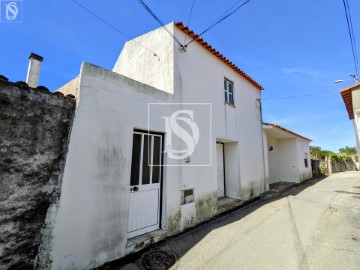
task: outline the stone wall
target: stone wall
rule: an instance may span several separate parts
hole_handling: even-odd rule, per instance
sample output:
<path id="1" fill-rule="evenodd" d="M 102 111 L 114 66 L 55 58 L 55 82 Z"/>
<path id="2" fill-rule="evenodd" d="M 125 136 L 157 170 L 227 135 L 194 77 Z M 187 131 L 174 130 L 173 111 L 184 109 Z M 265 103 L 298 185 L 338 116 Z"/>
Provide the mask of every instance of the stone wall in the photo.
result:
<path id="1" fill-rule="evenodd" d="M 33 269 L 41 241 L 50 241 L 45 237 L 51 237 L 51 233 L 47 235 L 41 235 L 46 229 L 44 225 L 50 208 L 58 201 L 61 191 L 61 178 L 65 161 L 69 135 L 75 108 L 75 100 L 71 97 L 50 93 L 45 87 L 30 88 L 24 83 L 11 83 L 4 77 L 0 75 L 0 209 L 0 269 Z"/>
<path id="2" fill-rule="evenodd" d="M 327 156 L 326 155 L 325 159 L 320 161 L 320 166 L 322 173 L 332 173 L 348 171 L 354 171 L 356 170 L 356 166 L 354 161 L 334 160 Z"/>

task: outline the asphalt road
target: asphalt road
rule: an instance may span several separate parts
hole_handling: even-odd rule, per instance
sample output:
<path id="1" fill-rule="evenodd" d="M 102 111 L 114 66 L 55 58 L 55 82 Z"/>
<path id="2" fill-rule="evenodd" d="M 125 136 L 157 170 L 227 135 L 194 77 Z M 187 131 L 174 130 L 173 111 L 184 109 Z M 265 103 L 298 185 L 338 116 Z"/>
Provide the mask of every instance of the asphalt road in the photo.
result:
<path id="1" fill-rule="evenodd" d="M 279 194 L 269 193 L 257 201 L 189 231 L 160 243 L 145 251 L 117 264 L 110 265 L 105 269 L 165 269 L 160 266 L 163 261 L 166 265 L 166 257 L 155 257 L 151 263 L 144 261 L 145 255 L 153 251 L 164 252 L 169 255 L 174 254 L 178 259 L 169 269 L 306 269 L 342 269 L 360 269 L 360 172 L 346 172 L 334 174 L 322 180 L 311 180 L 287 190 Z M 159 268 L 154 266 L 159 262 Z"/>

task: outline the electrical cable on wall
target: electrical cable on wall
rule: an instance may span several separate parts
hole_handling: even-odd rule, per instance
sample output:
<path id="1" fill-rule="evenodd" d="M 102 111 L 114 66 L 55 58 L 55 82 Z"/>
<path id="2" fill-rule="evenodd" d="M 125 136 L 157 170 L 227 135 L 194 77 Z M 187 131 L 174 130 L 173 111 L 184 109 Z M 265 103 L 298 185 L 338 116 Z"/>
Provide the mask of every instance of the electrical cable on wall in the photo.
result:
<path id="1" fill-rule="evenodd" d="M 138 1 L 151 16 L 155 19 L 174 40 L 182 49 L 184 46 L 171 32 L 160 19 L 146 4 L 143 0 L 138 0 Z"/>

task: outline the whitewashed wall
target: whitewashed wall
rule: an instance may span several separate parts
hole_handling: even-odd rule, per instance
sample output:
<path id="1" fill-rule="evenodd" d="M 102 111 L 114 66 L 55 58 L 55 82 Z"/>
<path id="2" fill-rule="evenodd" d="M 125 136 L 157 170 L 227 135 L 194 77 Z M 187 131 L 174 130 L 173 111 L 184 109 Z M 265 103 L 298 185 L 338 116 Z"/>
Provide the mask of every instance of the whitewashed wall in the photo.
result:
<path id="1" fill-rule="evenodd" d="M 297 149 L 298 159 L 299 177 L 299 181 L 301 182 L 308 179 L 312 178 L 311 160 L 310 155 L 310 151 L 309 142 L 301 139 L 297 137 Z M 305 165 L 304 158 L 305 160 L 305 153 L 307 153 L 308 166 L 306 169 Z"/>
<path id="2" fill-rule="evenodd" d="M 203 136 L 212 136 L 212 167 L 165 167 L 163 177 L 163 199 L 162 228 L 167 230 L 169 236 L 214 216 L 217 212 L 217 198 L 216 139 L 225 142 L 225 166 L 227 182 L 226 189 L 228 196 L 235 198 L 248 199 L 257 195 L 268 188 L 265 175 L 261 120 L 259 105 L 260 91 L 246 80 L 204 49 L 194 42 L 184 54 L 180 53 L 169 35 L 161 28 L 136 39 L 156 52 L 159 57 L 155 57 L 134 41 L 127 42 L 114 68 L 115 73 L 89 64 L 84 63 L 78 78 L 76 94 L 78 105 L 74 121 L 63 181 L 63 188 L 59 211 L 54 231 L 53 256 L 53 269 L 87 269 L 121 257 L 126 254 L 130 173 L 132 146 L 132 136 L 134 128 L 147 129 L 148 103 L 166 102 L 189 103 L 212 103 L 212 133 Z M 224 76 L 234 82 L 234 93 L 235 107 L 224 104 L 224 93 L 223 84 Z M 195 203 L 181 207 L 181 189 L 195 189 Z M 168 26 L 180 40 L 184 38 L 182 33 L 171 25 Z M 163 125 L 149 127 L 154 131 L 165 132 Z M 197 156 L 194 161 L 205 157 Z"/>
<path id="3" fill-rule="evenodd" d="M 281 162 L 279 154 L 280 149 L 279 148 L 277 139 L 269 135 L 267 137 L 267 142 L 268 148 L 272 146 L 273 147 L 272 151 L 269 151 L 269 149 L 266 149 L 268 152 L 269 175 L 269 183 L 272 183 L 280 181 L 280 173 L 279 173 L 281 168 L 279 163 Z"/>
<path id="4" fill-rule="evenodd" d="M 257 195 L 268 188 L 265 175 L 261 119 L 258 99 L 260 98 L 261 91 L 214 56 L 200 45 L 193 41 L 185 53 L 179 52 L 177 44 L 173 42 L 173 39 L 161 28 L 140 37 L 139 41 L 146 42 L 147 46 L 160 55 L 160 61 L 150 69 L 145 67 L 149 67 L 153 60 L 150 54 L 144 50 L 140 53 L 141 48 L 133 41 L 128 42 L 121 54 L 115 66 L 114 71 L 163 90 L 170 93 L 174 93 L 174 101 L 182 103 L 190 102 L 212 103 L 213 119 L 213 138 L 234 143 L 225 146 L 225 152 L 233 153 L 232 157 L 227 157 L 229 164 L 236 163 L 239 170 L 235 170 L 226 165 L 226 176 L 227 186 L 232 188 L 227 191 L 230 197 L 248 199 Z M 234 82 L 234 92 L 235 108 L 224 103 L 224 77 Z M 211 182 L 204 194 L 197 194 L 208 198 L 216 186 L 216 174 L 211 174 Z M 173 24 L 166 25 L 179 40 L 184 40 L 185 36 L 183 32 L 176 28 Z M 159 80 L 154 80 L 154 76 L 158 76 Z M 211 151 L 215 152 L 215 143 Z M 143 58 L 137 60 L 139 54 Z M 216 199 L 211 201 L 216 204 Z"/>

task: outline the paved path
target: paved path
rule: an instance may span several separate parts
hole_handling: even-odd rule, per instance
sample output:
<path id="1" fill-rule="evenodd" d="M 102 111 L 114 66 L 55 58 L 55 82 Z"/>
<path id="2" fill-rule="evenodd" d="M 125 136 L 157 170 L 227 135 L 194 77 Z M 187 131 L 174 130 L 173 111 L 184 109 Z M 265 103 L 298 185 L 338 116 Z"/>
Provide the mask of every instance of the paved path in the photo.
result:
<path id="1" fill-rule="evenodd" d="M 317 269 L 353 269 L 360 270 L 360 172 L 346 172 L 334 174 L 320 181 L 311 180 L 304 184 L 291 189 L 284 193 L 274 197 L 265 197 L 255 203 L 214 220 L 191 231 L 163 242 L 153 248 L 171 252 L 179 255 L 179 259 L 170 269 Z M 131 269 L 140 269 L 142 264 L 141 259 L 137 258 L 134 263 L 128 263 L 124 268 Z"/>

